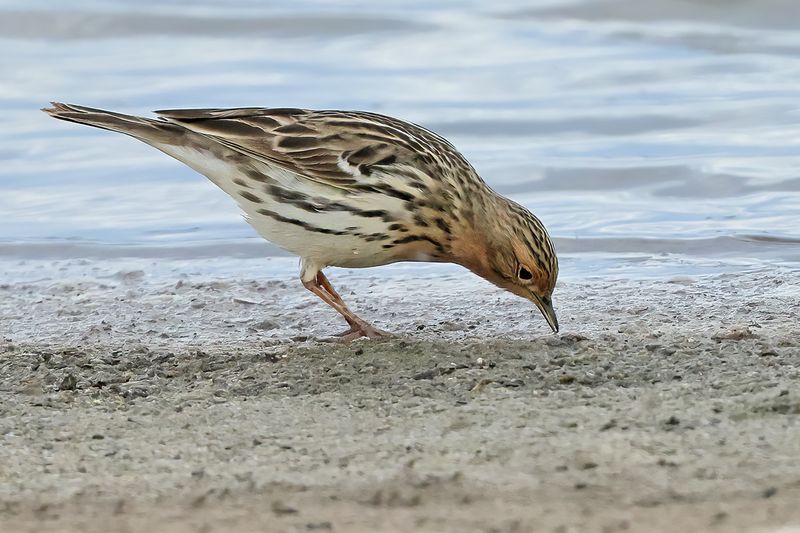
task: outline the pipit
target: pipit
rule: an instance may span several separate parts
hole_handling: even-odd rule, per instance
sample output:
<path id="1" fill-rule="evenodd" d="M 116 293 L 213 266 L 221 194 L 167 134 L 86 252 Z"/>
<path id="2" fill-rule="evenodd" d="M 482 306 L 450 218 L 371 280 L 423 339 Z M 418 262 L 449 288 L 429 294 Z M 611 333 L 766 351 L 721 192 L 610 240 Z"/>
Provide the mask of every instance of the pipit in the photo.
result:
<path id="1" fill-rule="evenodd" d="M 370 267 L 402 261 L 456 262 L 491 282 L 535 303 L 554 332 L 559 329 L 551 298 L 558 274 L 557 258 L 549 235 L 540 220 L 524 207 L 494 192 L 448 140 L 415 124 L 369 112 L 275 108 L 195 109 L 157 111 L 158 119 L 138 117 L 74 105 L 55 103 L 44 111 L 56 118 L 127 134 L 175 158 L 204 175 L 238 202 L 248 222 L 266 239 L 301 258 L 301 283 L 344 317 L 351 328 L 338 336 L 345 342 L 362 337 L 376 338 L 388 335 L 352 313 L 321 270 L 326 267 Z"/>

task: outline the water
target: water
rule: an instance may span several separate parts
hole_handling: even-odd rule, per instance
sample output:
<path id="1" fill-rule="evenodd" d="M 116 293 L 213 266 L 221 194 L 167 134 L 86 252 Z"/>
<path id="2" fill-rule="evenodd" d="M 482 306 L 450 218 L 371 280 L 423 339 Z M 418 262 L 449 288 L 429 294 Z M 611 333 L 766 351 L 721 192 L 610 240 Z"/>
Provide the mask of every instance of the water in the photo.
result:
<path id="1" fill-rule="evenodd" d="M 742 0 L 734 2 L 667 0 L 442 2 L 300 1 L 273 3 L 244 0 L 225 2 L 79 0 L 54 8 L 54 2 L 0 0 L 0 112 L 0 255 L 21 259 L 87 257 L 255 257 L 274 254 L 242 220 L 233 202 L 202 177 L 160 153 L 127 137 L 51 120 L 37 110 L 51 99 L 140 114 L 159 108 L 253 106 L 365 109 L 398 116 L 427 126 L 452 140 L 494 188 L 530 207 L 548 225 L 562 256 L 562 275 L 692 275 L 729 270 L 771 268 L 775 264 L 800 269 L 800 31 L 800 7 L 792 0 Z"/>

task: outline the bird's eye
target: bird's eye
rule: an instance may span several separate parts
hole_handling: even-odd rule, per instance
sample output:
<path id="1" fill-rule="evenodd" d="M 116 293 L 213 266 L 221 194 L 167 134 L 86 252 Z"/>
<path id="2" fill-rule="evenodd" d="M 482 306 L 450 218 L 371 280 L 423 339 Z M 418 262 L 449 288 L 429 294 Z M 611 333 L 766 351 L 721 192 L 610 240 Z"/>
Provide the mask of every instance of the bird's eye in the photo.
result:
<path id="1" fill-rule="evenodd" d="M 533 276 L 531 272 L 524 267 L 520 266 L 518 275 L 521 280 L 528 280 L 532 279 Z"/>

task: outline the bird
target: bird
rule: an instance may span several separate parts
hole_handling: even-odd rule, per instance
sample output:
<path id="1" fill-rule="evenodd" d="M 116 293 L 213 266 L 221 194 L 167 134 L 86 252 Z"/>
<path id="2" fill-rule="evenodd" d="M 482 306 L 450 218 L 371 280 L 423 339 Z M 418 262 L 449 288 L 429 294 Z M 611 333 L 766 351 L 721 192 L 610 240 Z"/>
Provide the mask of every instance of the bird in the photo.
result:
<path id="1" fill-rule="evenodd" d="M 542 221 L 526 208 L 492 190 L 465 157 L 446 139 L 422 126 L 374 112 L 255 107 L 163 110 L 154 112 L 157 118 L 142 117 L 54 101 L 42 110 L 54 118 L 129 135 L 184 163 L 206 177 L 236 201 L 249 224 L 265 239 L 299 257 L 302 284 L 342 316 L 350 328 L 336 337 L 344 343 L 360 338 L 377 339 L 390 335 L 353 313 L 322 271 L 325 267 L 366 268 L 404 261 L 456 263 L 492 283 L 534 303 L 555 334 L 559 328 L 551 297 L 558 277 L 558 263 L 554 245 Z"/>

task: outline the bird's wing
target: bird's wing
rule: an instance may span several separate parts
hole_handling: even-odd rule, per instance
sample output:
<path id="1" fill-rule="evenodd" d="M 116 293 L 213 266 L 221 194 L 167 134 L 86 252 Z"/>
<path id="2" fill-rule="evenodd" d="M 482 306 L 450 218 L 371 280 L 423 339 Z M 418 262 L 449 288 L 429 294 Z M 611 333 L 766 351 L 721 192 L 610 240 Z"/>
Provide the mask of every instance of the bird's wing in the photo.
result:
<path id="1" fill-rule="evenodd" d="M 287 108 L 239 108 L 235 109 L 207 109 L 165 110 L 155 112 L 161 117 L 195 132 L 206 135 L 226 146 L 250 157 L 288 170 L 296 174 L 317 182 L 343 189 L 357 189 L 369 187 L 373 173 L 402 175 L 411 180 L 436 179 L 444 171 L 452 169 L 454 161 L 459 166 L 470 166 L 451 144 L 441 137 L 419 126 L 386 116 L 365 112 L 321 111 Z"/>

